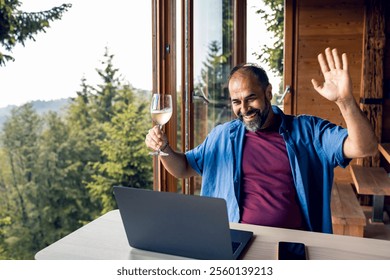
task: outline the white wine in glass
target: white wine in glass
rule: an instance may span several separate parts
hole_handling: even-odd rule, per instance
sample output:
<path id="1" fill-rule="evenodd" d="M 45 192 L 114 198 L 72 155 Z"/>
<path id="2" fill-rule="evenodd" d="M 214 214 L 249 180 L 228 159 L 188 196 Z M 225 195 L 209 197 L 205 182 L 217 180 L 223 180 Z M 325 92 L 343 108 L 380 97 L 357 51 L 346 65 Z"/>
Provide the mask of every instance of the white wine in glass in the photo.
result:
<path id="1" fill-rule="evenodd" d="M 159 94 L 155 93 L 152 98 L 151 105 L 151 115 L 152 119 L 160 128 L 169 121 L 172 115 L 172 99 L 171 95 L 165 94 Z M 168 154 L 158 149 L 157 151 L 149 153 L 150 155 L 163 156 L 167 156 Z"/>

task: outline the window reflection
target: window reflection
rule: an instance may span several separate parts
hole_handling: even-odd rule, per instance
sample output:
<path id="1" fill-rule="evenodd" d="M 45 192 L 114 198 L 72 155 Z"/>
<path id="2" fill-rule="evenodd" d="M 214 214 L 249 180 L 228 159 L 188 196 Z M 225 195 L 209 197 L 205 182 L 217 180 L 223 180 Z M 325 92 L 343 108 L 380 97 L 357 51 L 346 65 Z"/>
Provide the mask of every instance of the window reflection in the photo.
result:
<path id="1" fill-rule="evenodd" d="M 194 2 L 194 130 L 194 145 L 196 146 L 200 144 L 211 130 L 217 125 L 225 122 L 231 120 L 232 116 L 227 85 L 227 80 L 232 64 L 233 34 L 233 0 L 198 0 Z M 201 178 L 196 178 L 195 189 L 200 189 Z"/>

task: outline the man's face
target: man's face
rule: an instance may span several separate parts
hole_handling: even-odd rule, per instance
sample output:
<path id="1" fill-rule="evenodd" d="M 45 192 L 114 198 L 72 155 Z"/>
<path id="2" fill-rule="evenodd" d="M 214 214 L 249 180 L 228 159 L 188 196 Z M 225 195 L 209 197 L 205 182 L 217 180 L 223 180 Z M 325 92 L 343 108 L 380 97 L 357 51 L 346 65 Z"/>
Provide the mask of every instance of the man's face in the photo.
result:
<path id="1" fill-rule="evenodd" d="M 229 81 L 229 90 L 234 114 L 242 121 L 243 121 L 247 129 L 254 132 L 260 130 L 264 125 L 267 120 L 271 107 L 270 101 L 272 98 L 272 88 L 270 84 L 265 91 L 253 74 L 249 73 L 236 72 Z"/>

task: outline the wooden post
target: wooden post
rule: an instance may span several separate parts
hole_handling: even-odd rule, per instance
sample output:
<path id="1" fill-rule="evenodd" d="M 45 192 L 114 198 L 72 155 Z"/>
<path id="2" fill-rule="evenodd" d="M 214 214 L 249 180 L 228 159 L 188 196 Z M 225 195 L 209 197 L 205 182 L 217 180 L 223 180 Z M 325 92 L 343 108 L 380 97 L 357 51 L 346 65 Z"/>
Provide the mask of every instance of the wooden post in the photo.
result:
<path id="1" fill-rule="evenodd" d="M 360 95 L 360 107 L 370 121 L 377 137 L 379 142 L 381 140 L 382 128 L 383 94 L 383 63 L 385 40 L 385 20 L 384 9 L 382 0 L 366 0 L 365 19 L 363 47 L 362 81 Z M 377 167 L 380 163 L 379 151 L 375 156 L 357 160 L 357 164 L 364 166 L 372 166 Z"/>

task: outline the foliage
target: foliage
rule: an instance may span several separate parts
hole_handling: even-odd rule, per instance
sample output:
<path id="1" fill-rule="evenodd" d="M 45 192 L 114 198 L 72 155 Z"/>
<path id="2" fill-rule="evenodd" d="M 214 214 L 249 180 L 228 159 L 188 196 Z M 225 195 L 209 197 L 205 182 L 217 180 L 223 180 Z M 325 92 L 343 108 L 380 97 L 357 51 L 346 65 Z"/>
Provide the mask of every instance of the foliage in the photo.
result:
<path id="1" fill-rule="evenodd" d="M 81 89 L 70 104 L 64 116 L 51 112 L 39 116 L 30 102 L 14 109 L 5 123 L 1 133 L 0 156 L 0 259 L 32 259 L 36 252 L 73 231 L 101 214 L 116 207 L 112 194 L 112 185 L 118 185 L 151 188 L 152 170 L 152 160 L 148 154 L 144 142 L 145 131 L 151 122 L 147 102 L 150 92 L 144 93 L 147 97 L 141 95 L 129 85 L 122 82 L 112 62 L 113 56 L 106 52 L 102 70 L 97 70 L 103 82 L 95 87 L 88 85 L 85 79 L 82 79 Z"/>
<path id="2" fill-rule="evenodd" d="M 10 258 L 16 258 L 17 255 L 25 259 L 29 257 L 28 252 L 35 250 L 32 240 L 40 233 L 32 231 L 32 234 L 28 234 L 29 230 L 38 224 L 31 215 L 36 210 L 35 205 L 40 202 L 36 196 L 36 190 L 37 186 L 34 181 L 37 169 L 35 161 L 39 154 L 38 147 L 38 139 L 42 128 L 40 118 L 33 110 L 29 103 L 19 108 L 13 110 L 11 117 L 4 125 L 4 132 L 2 136 L 2 140 L 4 147 L 4 151 L 3 155 L 8 164 L 7 173 L 3 172 L 4 188 L 6 199 L 6 208 L 1 212 L 2 218 L 11 218 L 10 226 L 5 229 L 5 245 Z M 14 246 L 17 242 L 20 246 Z"/>
<path id="3" fill-rule="evenodd" d="M 96 162 L 94 166 L 95 172 L 93 176 L 93 181 L 88 185 L 94 197 L 99 197 L 102 202 L 102 214 L 112 209 L 117 206 L 112 198 L 112 185 L 118 185 L 142 188 L 152 188 L 152 165 L 150 164 L 151 158 L 144 155 L 148 155 L 148 151 L 144 143 L 144 137 L 151 122 L 148 103 L 144 102 L 138 104 L 126 102 L 132 94 L 128 87 L 123 89 L 120 93 L 123 99 L 114 104 L 113 109 L 116 113 L 110 122 L 104 123 L 103 130 L 106 135 L 105 139 L 96 141 L 105 159 L 105 162 Z"/>
<path id="4" fill-rule="evenodd" d="M 83 220 L 91 220 L 91 209 L 85 208 L 88 200 L 80 187 L 77 171 L 73 162 L 73 150 L 72 143 L 68 142 L 69 130 L 57 114 L 51 113 L 42 118 L 33 110 L 32 105 L 28 103 L 14 110 L 10 118 L 5 124 L 2 136 L 3 148 L 2 164 L 5 168 L 1 170 L 2 186 L 4 193 L 0 219 L 9 223 L 4 226 L 3 237 L 3 248 L 8 259 L 31 259 L 36 251 L 52 243 L 82 225 Z"/>
<path id="5" fill-rule="evenodd" d="M 28 39 L 35 40 L 34 35 L 45 30 L 50 27 L 49 22 L 50 21 L 61 19 L 63 13 L 71 7 L 71 4 L 64 4 L 46 11 L 28 13 L 19 10 L 19 8 L 22 3 L 18 0 L 0 0 L 0 44 L 10 53 L 17 43 L 21 43 L 24 47 L 24 42 Z M 9 54 L 0 52 L 0 66 L 5 66 L 6 61 L 15 59 Z"/>
<path id="6" fill-rule="evenodd" d="M 284 40 L 284 0 L 262 0 L 264 5 L 269 7 L 270 12 L 265 9 L 260 9 L 256 12 L 261 15 L 264 20 L 267 27 L 267 31 L 273 34 L 274 42 L 272 46 L 263 45 L 261 48 L 261 53 L 254 53 L 259 60 L 269 65 L 270 69 L 279 76 L 283 76 L 283 62 Z"/>
<path id="7" fill-rule="evenodd" d="M 65 235 L 81 226 L 95 217 L 96 212 L 91 203 L 89 198 L 88 191 L 84 188 L 80 179 L 80 159 L 75 148 L 79 140 L 70 137 L 70 132 L 72 128 L 56 113 L 51 112 L 44 117 L 45 129 L 41 134 L 41 141 L 39 157 L 36 164 L 45 172 L 40 172 L 40 176 L 36 180 L 37 184 L 41 189 L 40 197 L 42 202 L 40 216 L 43 216 L 42 223 L 42 227 L 48 229 L 48 234 L 43 235 L 43 241 L 42 246 L 46 246 Z"/>
<path id="8" fill-rule="evenodd" d="M 96 69 L 103 82 L 96 88 L 83 84 L 83 92 L 79 93 L 78 102 L 80 109 L 75 119 L 77 124 L 82 125 L 88 134 L 83 136 L 89 145 L 89 152 L 86 177 L 86 184 L 93 201 L 97 203 L 102 214 L 116 207 L 112 194 L 112 185 L 120 185 L 147 188 L 151 187 L 152 170 L 151 159 L 148 155 L 144 140 L 144 136 L 151 121 L 146 100 L 136 95 L 130 85 L 124 84 L 117 75 L 118 70 L 113 65 L 113 56 L 106 51 L 102 65 L 104 69 Z M 71 109 L 77 110 L 77 106 Z M 99 150 L 98 154 L 94 153 Z"/>

